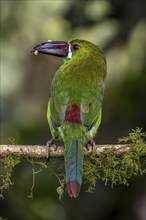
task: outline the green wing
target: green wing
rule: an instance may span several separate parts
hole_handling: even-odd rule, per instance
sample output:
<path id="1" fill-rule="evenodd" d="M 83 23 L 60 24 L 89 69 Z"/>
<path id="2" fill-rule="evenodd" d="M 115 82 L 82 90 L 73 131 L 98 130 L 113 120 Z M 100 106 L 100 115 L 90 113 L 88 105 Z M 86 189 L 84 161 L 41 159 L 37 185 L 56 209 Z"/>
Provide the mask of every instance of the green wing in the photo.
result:
<path id="1" fill-rule="evenodd" d="M 81 109 L 81 113 L 82 123 L 86 125 L 86 126 L 90 126 L 94 123 L 95 123 L 100 114 L 102 106 L 104 90 L 104 85 L 103 83 L 99 83 L 94 90 L 87 88 L 87 89 L 82 91 Z"/>
<path id="2" fill-rule="evenodd" d="M 49 102 L 48 105 L 47 117 L 48 121 L 51 131 L 53 137 L 55 138 L 59 138 L 60 136 L 58 129 L 58 127 L 62 125 L 64 121 L 65 116 L 65 112 L 67 107 L 69 103 L 70 97 L 70 89 L 65 86 L 64 85 L 60 83 L 60 78 L 56 74 L 56 76 L 52 82 L 51 93 L 51 97 Z"/>

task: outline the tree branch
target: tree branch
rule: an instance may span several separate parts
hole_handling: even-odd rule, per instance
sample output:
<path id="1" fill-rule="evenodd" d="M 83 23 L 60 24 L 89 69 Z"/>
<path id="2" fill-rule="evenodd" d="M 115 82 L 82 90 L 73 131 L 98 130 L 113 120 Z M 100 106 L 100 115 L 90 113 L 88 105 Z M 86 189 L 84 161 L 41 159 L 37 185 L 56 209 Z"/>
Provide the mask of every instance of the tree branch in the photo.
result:
<path id="1" fill-rule="evenodd" d="M 6 157 L 6 156 L 10 155 L 23 157 L 38 158 L 46 158 L 46 146 L 34 145 L 0 145 L 0 158 Z M 115 150 L 115 155 L 124 154 L 128 152 L 132 151 L 132 145 L 128 144 L 123 144 L 125 145 L 95 145 L 94 149 L 92 150 L 94 151 L 99 155 L 106 152 L 111 149 L 114 150 Z M 49 157 L 52 158 L 59 158 L 64 157 L 64 148 L 65 147 L 61 146 L 52 145 L 50 150 Z M 88 155 L 92 152 L 90 151 L 84 151 L 84 155 Z"/>

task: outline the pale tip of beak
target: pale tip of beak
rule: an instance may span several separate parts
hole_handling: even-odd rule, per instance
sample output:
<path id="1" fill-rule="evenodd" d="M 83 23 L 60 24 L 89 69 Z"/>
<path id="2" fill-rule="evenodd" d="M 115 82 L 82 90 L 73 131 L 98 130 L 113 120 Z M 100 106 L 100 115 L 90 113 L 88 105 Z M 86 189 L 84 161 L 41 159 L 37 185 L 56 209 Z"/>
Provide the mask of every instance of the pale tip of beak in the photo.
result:
<path id="1" fill-rule="evenodd" d="M 38 55 L 38 51 L 36 50 L 32 53 L 34 53 L 34 55 Z"/>

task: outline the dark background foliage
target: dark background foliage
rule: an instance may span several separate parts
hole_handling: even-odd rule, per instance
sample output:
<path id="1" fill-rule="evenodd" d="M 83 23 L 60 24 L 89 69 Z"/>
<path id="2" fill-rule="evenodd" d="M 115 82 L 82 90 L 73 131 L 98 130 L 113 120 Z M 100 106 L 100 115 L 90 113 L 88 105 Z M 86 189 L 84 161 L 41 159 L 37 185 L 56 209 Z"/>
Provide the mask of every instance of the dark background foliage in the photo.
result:
<path id="1" fill-rule="evenodd" d="M 145 72 L 146 66 L 145 16 L 146 4 L 144 0 L 130 0 L 126 1 L 120 0 L 73 1 L 69 0 L 44 0 L 40 1 L 34 0 L 27 1 L 1 0 L 1 88 L 1 144 L 7 144 L 11 143 L 22 144 L 45 144 L 47 140 L 51 137 L 46 118 L 47 103 L 50 95 L 50 87 L 51 81 L 55 72 L 62 63 L 62 59 L 49 56 L 33 56 L 30 52 L 31 48 L 36 45 L 49 39 L 56 40 L 68 40 L 74 38 L 79 38 L 88 40 L 100 46 L 104 51 L 106 56 L 108 69 L 108 74 L 106 82 L 105 96 L 103 106 L 103 119 L 98 133 L 96 137 L 96 143 L 104 144 L 109 143 L 117 143 L 118 137 L 125 136 L 136 126 L 142 127 L 144 132 L 146 128 L 145 120 L 146 80 Z M 71 199 L 66 195 L 62 204 L 58 199 L 56 189 L 59 183 L 57 179 L 46 170 L 37 175 L 34 191 L 34 199 L 32 200 L 27 197 L 30 191 L 32 179 L 32 167 L 28 162 L 24 161 L 15 168 L 13 177 L 14 185 L 10 190 L 5 193 L 5 198 L 1 200 L 0 209 L 0 215 L 11 220 L 23 219 L 21 220 L 32 220 L 36 219 L 45 220 L 80 220 L 85 219 L 114 220 L 144 220 L 146 216 L 145 212 L 146 196 L 144 189 L 145 176 L 135 177 L 130 180 L 129 187 L 123 186 L 105 187 L 103 182 L 98 181 L 94 193 L 86 193 L 87 186 L 83 185 L 80 196 L 75 200 Z M 64 164 L 60 159 L 57 166 Z"/>

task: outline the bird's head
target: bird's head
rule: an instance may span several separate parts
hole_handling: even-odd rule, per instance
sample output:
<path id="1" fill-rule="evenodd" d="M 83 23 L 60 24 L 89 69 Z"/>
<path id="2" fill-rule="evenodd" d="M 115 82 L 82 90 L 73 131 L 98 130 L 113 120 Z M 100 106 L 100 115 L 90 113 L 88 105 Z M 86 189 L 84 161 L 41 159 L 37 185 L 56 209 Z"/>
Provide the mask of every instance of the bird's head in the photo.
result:
<path id="1" fill-rule="evenodd" d="M 39 53 L 51 55 L 60 57 L 64 58 L 65 62 L 66 63 L 74 61 L 76 61 L 75 64 L 78 62 L 79 65 L 84 67 L 85 66 L 94 69 L 93 71 L 95 71 L 99 70 L 100 75 L 104 78 L 105 78 L 106 74 L 106 61 L 104 55 L 102 51 L 99 47 L 94 44 L 90 42 L 85 40 L 76 39 L 68 42 L 60 41 L 52 41 L 50 40 L 46 42 L 40 44 L 34 47 L 31 51 L 32 52 L 36 55 Z"/>

